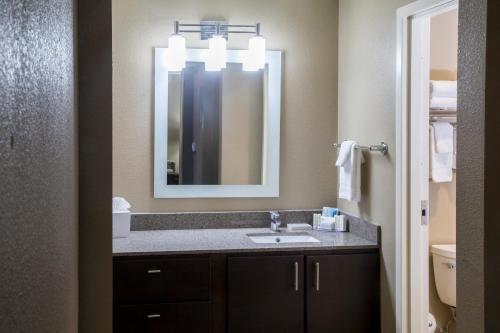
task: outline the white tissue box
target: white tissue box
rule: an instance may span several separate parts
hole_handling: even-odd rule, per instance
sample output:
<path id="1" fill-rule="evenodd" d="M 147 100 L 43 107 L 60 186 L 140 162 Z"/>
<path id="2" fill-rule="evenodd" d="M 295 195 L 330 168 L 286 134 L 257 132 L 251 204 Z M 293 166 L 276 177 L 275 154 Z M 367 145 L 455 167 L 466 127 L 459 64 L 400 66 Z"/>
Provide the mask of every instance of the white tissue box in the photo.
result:
<path id="1" fill-rule="evenodd" d="M 118 212 L 113 212 L 113 217 L 112 219 L 113 223 L 112 228 L 113 226 L 113 238 L 124 238 L 129 237 L 130 233 L 130 224 L 131 216 L 129 211 L 116 211 Z"/>
<path id="2" fill-rule="evenodd" d="M 318 230 L 333 231 L 335 231 L 335 218 L 333 217 L 329 217 L 321 216 L 320 221 L 318 226 Z"/>
<path id="3" fill-rule="evenodd" d="M 304 223 L 290 223 L 292 224 L 287 224 L 287 231 L 291 232 L 296 231 L 301 231 L 312 230 L 312 226 L 310 224 Z"/>

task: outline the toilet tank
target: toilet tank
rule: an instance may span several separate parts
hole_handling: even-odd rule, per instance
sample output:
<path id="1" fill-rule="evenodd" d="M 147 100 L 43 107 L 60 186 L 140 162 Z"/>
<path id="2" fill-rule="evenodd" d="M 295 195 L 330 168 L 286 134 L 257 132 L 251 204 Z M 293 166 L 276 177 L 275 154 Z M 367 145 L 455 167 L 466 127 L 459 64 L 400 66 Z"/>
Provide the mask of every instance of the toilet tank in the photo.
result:
<path id="1" fill-rule="evenodd" d="M 444 244 L 442 245 L 432 245 L 431 250 L 433 258 L 434 275 L 437 291 L 441 301 L 449 306 L 456 307 L 456 244 Z"/>

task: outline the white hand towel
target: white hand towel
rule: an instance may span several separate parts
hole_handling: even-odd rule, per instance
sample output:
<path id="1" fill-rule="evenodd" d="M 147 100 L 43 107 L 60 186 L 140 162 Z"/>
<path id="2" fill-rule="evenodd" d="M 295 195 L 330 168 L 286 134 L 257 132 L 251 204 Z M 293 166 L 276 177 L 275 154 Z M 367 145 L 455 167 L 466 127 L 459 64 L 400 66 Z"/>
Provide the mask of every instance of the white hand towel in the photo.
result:
<path id="1" fill-rule="evenodd" d="M 434 122 L 432 126 L 434 127 L 434 135 L 436 148 L 436 152 L 440 154 L 445 153 L 453 153 L 454 149 L 453 136 L 453 127 L 450 123 L 444 122 Z"/>
<path id="2" fill-rule="evenodd" d="M 347 140 L 342 142 L 338 155 L 337 161 L 336 162 L 336 166 L 340 167 L 344 165 L 349 159 L 351 151 L 352 145 L 356 144 L 354 143 L 356 142 L 352 141 Z"/>
<path id="3" fill-rule="evenodd" d="M 361 199 L 361 165 L 364 161 L 361 150 L 356 148 L 356 142 L 353 142 L 350 146 L 350 151 L 349 156 L 346 160 L 344 164 L 340 166 L 339 183 L 339 198 L 349 200 L 355 202 L 359 202 Z"/>
<path id="4" fill-rule="evenodd" d="M 431 178 L 435 183 L 448 182 L 452 182 L 452 172 L 453 154 L 452 152 L 446 153 L 437 153 L 436 148 L 435 135 L 434 130 L 434 126 L 430 126 L 430 160 L 431 174 Z"/>
<path id="5" fill-rule="evenodd" d="M 430 108 L 432 109 L 436 109 L 446 111 L 456 111 L 457 109 L 457 98 L 439 97 L 432 97 L 430 103 Z"/>
<path id="6" fill-rule="evenodd" d="M 440 97 L 457 98 L 457 81 L 431 81 L 431 97 Z"/>

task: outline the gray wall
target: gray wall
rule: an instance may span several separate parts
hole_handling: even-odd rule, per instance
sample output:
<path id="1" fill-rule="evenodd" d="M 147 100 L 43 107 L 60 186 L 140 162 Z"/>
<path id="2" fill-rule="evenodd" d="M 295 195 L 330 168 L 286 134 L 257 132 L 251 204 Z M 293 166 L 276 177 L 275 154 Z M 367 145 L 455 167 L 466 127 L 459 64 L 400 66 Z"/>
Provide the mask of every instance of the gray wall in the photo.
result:
<path id="1" fill-rule="evenodd" d="M 77 332 L 78 310 L 77 222 L 76 139 L 74 35 L 74 0 L 48 0 L 44 1 L 0 0 L 0 223 L 0 332 Z M 14 138 L 11 146 L 11 132 Z"/>
<path id="2" fill-rule="evenodd" d="M 500 266 L 498 262 L 500 255 L 500 213 L 498 209 L 500 181 L 498 170 L 500 170 L 500 155 L 497 150 L 500 139 L 500 121 L 498 92 L 500 88 L 500 37 L 498 39 L 500 4 L 497 0 L 461 0 L 459 12 L 459 115 L 458 144 L 460 148 L 457 163 L 458 168 L 457 199 L 457 303 L 459 308 L 457 327 L 459 333 L 478 332 L 500 332 L 500 319 L 498 315 L 500 308 Z"/>

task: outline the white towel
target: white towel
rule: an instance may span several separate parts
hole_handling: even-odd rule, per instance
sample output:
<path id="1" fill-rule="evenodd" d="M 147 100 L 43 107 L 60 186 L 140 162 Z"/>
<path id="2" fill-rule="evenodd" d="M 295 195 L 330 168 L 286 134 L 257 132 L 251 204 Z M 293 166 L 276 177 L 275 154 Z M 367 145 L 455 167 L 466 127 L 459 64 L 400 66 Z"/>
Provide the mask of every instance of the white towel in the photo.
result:
<path id="1" fill-rule="evenodd" d="M 339 167 L 344 165 L 348 160 L 350 156 L 351 150 L 352 145 L 356 143 L 353 141 L 346 140 L 341 143 L 341 145 L 336 163 L 337 164 L 335 165 Z"/>
<path id="2" fill-rule="evenodd" d="M 432 109 L 436 109 L 446 111 L 457 111 L 457 98 L 441 97 L 432 97 L 430 103 L 430 108 Z"/>
<path id="3" fill-rule="evenodd" d="M 356 148 L 356 142 L 352 141 L 347 141 L 342 144 L 338 162 L 339 160 L 345 162 L 340 166 L 339 185 L 339 198 L 349 200 L 355 202 L 359 202 L 361 199 L 361 165 L 364 161 L 361 150 Z M 348 156 L 340 155 L 342 152 L 342 147 L 345 143 L 345 149 L 350 148 L 348 151 Z"/>
<path id="4" fill-rule="evenodd" d="M 453 136 L 453 127 L 450 123 L 444 122 L 434 122 L 433 125 L 434 129 L 434 133 L 435 143 L 436 152 L 440 154 L 445 153 L 453 153 L 454 149 Z"/>
<path id="5" fill-rule="evenodd" d="M 431 97 L 433 97 L 457 98 L 457 81 L 436 81 L 432 80 L 434 81 L 430 81 L 431 91 Z"/>
<path id="6" fill-rule="evenodd" d="M 430 160 L 431 174 L 431 178 L 435 183 L 448 182 L 452 182 L 452 176 L 453 152 L 445 153 L 437 153 L 436 148 L 435 135 L 434 130 L 434 126 L 430 126 Z"/>

